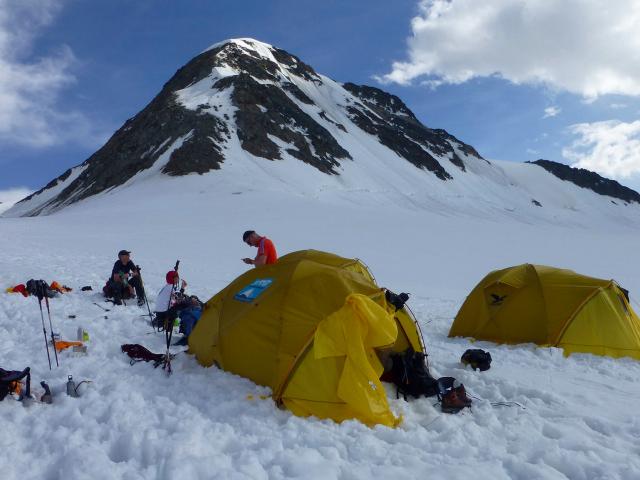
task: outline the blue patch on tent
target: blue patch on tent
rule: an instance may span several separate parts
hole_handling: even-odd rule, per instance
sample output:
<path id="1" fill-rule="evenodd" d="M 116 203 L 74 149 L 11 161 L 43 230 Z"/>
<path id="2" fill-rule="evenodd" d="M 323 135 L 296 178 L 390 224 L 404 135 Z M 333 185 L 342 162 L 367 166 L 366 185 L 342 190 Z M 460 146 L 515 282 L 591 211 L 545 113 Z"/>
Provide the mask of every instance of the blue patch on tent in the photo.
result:
<path id="1" fill-rule="evenodd" d="M 239 301 L 246 302 L 251 302 L 255 300 L 273 283 L 273 279 L 258 279 L 254 281 L 249 285 L 245 287 L 239 292 L 234 296 L 234 299 Z"/>

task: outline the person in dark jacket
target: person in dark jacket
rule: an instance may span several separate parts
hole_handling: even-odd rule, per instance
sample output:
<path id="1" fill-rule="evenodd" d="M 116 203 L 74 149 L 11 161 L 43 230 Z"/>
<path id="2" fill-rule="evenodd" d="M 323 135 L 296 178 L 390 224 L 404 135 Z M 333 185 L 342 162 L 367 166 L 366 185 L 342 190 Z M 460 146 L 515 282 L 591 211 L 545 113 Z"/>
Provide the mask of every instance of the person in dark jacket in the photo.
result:
<path id="1" fill-rule="evenodd" d="M 112 274 L 108 282 L 108 288 L 114 299 L 114 303 L 118 305 L 122 304 L 122 299 L 132 298 L 137 295 L 137 300 L 138 306 L 142 306 L 146 302 L 138 269 L 130 258 L 130 251 L 122 250 L 118 253 L 118 260 L 116 261 L 112 270 Z"/>

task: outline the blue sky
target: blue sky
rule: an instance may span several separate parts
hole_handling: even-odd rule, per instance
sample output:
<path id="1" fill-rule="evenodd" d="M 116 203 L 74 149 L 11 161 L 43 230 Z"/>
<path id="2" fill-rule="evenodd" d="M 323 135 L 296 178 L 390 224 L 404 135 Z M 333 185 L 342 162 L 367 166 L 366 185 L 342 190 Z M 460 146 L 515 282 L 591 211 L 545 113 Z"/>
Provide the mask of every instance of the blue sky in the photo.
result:
<path id="1" fill-rule="evenodd" d="M 442 128 L 475 147 L 485 158 L 520 161 L 544 158 L 588 167 L 640 189 L 640 55 L 640 10 L 632 0 L 616 1 L 616 11 L 603 1 L 553 0 L 546 2 L 506 0 L 382 0 L 352 1 L 262 0 L 258 1 L 152 0 L 0 0 L 0 107 L 0 191 L 23 187 L 34 190 L 91 155 L 123 122 L 144 107 L 178 68 L 211 44 L 231 37 L 253 37 L 287 50 L 335 80 L 376 85 L 399 96 L 428 127 Z"/>

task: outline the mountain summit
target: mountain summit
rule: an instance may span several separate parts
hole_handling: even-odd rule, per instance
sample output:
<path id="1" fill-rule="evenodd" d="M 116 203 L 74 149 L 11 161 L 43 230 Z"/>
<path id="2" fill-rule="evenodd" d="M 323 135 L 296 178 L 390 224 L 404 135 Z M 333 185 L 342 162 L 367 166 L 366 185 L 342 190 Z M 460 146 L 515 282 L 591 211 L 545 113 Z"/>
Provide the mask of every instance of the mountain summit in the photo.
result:
<path id="1" fill-rule="evenodd" d="M 564 222 L 576 212 L 600 212 L 606 218 L 629 216 L 637 221 L 637 212 L 611 210 L 640 202 L 639 194 L 597 176 L 592 178 L 567 166 L 546 162 L 527 164 L 485 161 L 475 149 L 441 129 L 431 129 L 422 124 L 400 98 L 374 87 L 332 81 L 290 53 L 251 38 L 228 40 L 211 46 L 178 70 L 157 95 L 142 111 L 127 121 L 96 153 L 11 208 L 7 216 L 31 216 L 51 213 L 89 197 L 117 192 L 152 178 L 158 181 L 178 176 L 207 177 L 197 188 L 216 192 L 231 185 L 233 195 L 252 190 L 290 190 L 303 195 L 343 196 L 353 203 L 390 202 L 412 209 L 447 209 L 473 215 L 481 214 L 491 218 L 498 213 L 519 218 L 540 217 L 553 222 Z"/>
<path id="2" fill-rule="evenodd" d="M 32 215 L 52 212 L 72 203 L 124 184 L 141 171 L 152 169 L 173 176 L 207 172 L 220 169 L 230 156 L 232 143 L 237 141 L 243 150 L 258 158 L 275 161 L 289 155 L 328 175 L 339 175 L 341 164 L 355 160 L 344 139 L 363 132 L 375 136 L 380 143 L 417 167 L 431 172 L 442 181 L 452 177 L 441 164 L 444 158 L 465 171 L 464 158 L 482 159 L 475 150 L 444 131 L 426 128 L 399 98 L 376 88 L 349 83 L 341 84 L 315 72 L 313 68 L 287 52 L 256 40 L 246 38 L 229 40 L 214 45 L 180 68 L 148 105 L 116 131 L 106 144 L 79 166 L 69 170 L 23 201 L 23 214 Z"/>

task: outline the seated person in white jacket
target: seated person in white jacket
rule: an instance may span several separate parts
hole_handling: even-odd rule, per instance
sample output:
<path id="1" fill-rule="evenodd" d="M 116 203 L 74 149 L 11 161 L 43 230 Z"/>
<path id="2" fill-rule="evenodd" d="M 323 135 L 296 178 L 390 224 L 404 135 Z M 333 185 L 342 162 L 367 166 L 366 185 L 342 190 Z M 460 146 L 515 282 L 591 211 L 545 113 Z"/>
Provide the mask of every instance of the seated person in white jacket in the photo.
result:
<path id="1" fill-rule="evenodd" d="M 154 323 L 155 327 L 173 328 L 172 322 L 177 316 L 177 310 L 175 307 L 177 286 L 180 281 L 178 271 L 172 270 L 166 274 L 166 280 L 167 284 L 162 288 L 158 294 L 155 305 L 155 311 L 156 315 Z M 187 285 L 186 281 L 182 280 L 181 284 L 180 293 L 183 293 Z M 172 323 L 165 325 L 165 321 Z"/>

